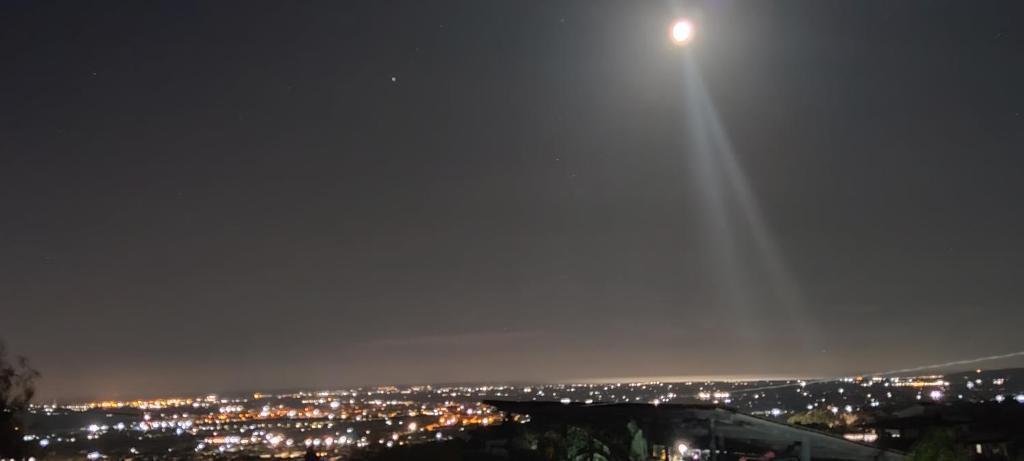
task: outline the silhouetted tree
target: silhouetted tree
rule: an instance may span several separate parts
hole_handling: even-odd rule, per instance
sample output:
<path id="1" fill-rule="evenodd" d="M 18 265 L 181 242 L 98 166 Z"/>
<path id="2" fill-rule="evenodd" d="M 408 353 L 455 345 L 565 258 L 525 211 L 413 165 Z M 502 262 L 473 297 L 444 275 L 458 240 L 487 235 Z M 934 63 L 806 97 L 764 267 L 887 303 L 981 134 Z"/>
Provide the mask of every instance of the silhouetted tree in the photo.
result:
<path id="1" fill-rule="evenodd" d="M 34 382 L 39 377 L 39 373 L 31 367 L 25 357 L 19 357 L 9 361 L 4 343 L 0 340 L 0 458 L 14 458 L 19 459 L 27 456 L 26 445 L 23 440 L 24 425 L 22 419 L 35 393 Z"/>
<path id="2" fill-rule="evenodd" d="M 320 458 L 317 453 L 312 446 L 309 446 L 306 451 L 304 458 L 304 461 L 320 461 Z"/>
<path id="3" fill-rule="evenodd" d="M 970 451 L 963 444 L 959 443 L 955 434 L 951 429 L 936 429 L 931 431 L 927 434 L 914 445 L 906 461 L 966 461 L 971 459 Z"/>

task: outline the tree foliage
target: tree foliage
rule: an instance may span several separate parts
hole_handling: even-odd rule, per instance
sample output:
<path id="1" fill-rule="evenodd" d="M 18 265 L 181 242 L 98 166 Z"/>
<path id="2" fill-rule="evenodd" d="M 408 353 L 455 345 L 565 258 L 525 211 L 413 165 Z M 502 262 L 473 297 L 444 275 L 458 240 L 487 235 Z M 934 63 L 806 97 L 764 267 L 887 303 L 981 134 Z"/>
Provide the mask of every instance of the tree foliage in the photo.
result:
<path id="1" fill-rule="evenodd" d="M 952 430 L 946 429 L 936 429 L 929 432 L 914 445 L 912 450 L 908 456 L 906 461 L 966 461 L 971 459 L 970 451 L 967 447 L 959 443 L 955 434 Z"/>
<path id="2" fill-rule="evenodd" d="M 21 458 L 25 456 L 25 447 L 23 441 L 23 435 L 24 427 L 22 417 L 27 410 L 35 392 L 34 382 L 39 376 L 39 372 L 32 368 L 25 357 L 18 357 L 14 359 L 9 359 L 5 345 L 0 340 L 0 458 Z"/>

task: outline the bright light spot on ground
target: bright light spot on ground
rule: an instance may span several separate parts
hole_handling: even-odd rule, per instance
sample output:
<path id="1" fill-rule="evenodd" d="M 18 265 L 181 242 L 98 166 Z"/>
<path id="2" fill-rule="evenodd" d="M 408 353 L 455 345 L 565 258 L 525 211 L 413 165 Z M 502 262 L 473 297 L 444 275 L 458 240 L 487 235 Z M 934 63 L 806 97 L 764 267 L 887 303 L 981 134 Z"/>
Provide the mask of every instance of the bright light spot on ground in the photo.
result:
<path id="1" fill-rule="evenodd" d="M 679 19 L 673 25 L 671 31 L 671 37 L 674 43 L 678 45 L 684 45 L 692 39 L 694 30 L 691 22 L 684 19 Z"/>

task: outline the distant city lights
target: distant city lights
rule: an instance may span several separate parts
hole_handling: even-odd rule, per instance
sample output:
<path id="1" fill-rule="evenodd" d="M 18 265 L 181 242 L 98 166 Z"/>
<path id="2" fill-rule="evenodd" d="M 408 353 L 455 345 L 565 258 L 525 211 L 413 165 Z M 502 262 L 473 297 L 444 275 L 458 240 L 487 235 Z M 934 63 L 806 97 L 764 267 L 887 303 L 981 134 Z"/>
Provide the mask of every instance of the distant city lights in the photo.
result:
<path id="1" fill-rule="evenodd" d="M 780 420 L 805 411 L 827 411 L 834 415 L 856 415 L 865 409 L 883 409 L 896 405 L 910 405 L 921 400 L 940 402 L 955 394 L 957 401 L 1024 402 L 1024 390 L 1006 387 L 1015 382 L 996 376 L 954 380 L 939 375 L 900 377 L 851 377 L 829 383 L 800 380 L 780 381 L 662 383 L 658 382 L 508 386 L 387 386 L 330 391 L 308 391 L 201 397 L 32 406 L 32 410 L 42 417 L 78 412 L 89 415 L 88 425 L 67 432 L 26 434 L 24 439 L 57 454 L 85 441 L 88 460 L 154 456 L 152 451 L 122 448 L 112 450 L 107 439 L 115 434 L 134 431 L 140 439 L 179 438 L 191 440 L 189 451 L 203 457 L 300 457 L 307 447 L 330 456 L 337 456 L 338 450 L 379 446 L 383 448 L 450 439 L 450 431 L 499 424 L 510 419 L 521 424 L 529 421 L 528 415 L 505 415 L 480 402 L 486 399 L 535 401 L 540 400 L 591 405 L 609 402 L 648 403 L 654 405 L 702 402 L 729 405 L 747 413 Z M 136 419 L 110 419 L 118 408 L 145 410 Z M 846 439 L 872 443 L 878 435 L 864 431 L 843 434 Z M 687 447 L 696 456 L 700 451 Z"/>

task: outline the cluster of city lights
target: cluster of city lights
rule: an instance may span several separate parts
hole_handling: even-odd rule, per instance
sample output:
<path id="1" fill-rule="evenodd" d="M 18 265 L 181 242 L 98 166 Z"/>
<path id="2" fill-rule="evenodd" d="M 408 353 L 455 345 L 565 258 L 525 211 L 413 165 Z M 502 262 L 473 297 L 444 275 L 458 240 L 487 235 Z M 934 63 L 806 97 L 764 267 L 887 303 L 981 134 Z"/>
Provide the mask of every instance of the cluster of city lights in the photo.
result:
<path id="1" fill-rule="evenodd" d="M 730 406 L 750 414 L 782 420 L 804 411 L 823 410 L 839 417 L 879 408 L 925 402 L 986 401 L 1024 404 L 1024 389 L 1007 387 L 1013 382 L 1001 376 L 979 375 L 953 379 L 936 375 L 907 377 L 859 376 L 824 382 L 803 380 L 723 382 L 719 381 L 586 383 L 515 386 L 503 385 L 459 386 L 388 386 L 325 391 L 307 391 L 226 396 L 208 395 L 198 397 L 37 405 L 31 409 L 44 417 L 81 413 L 92 420 L 77 430 L 27 434 L 24 439 L 35 443 L 46 452 L 70 451 L 94 460 L 153 452 L 155 444 L 165 452 L 190 452 L 194 456 L 217 456 L 228 453 L 250 456 L 299 456 L 309 448 L 326 455 L 375 446 L 382 448 L 447 439 L 466 429 L 500 424 L 508 417 L 481 402 L 485 400 L 554 401 L 566 404 L 629 403 L 669 404 L 702 402 Z M 135 441 L 120 452 L 102 453 L 96 448 L 109 436 Z M 850 433 L 849 439 L 871 443 L 875 434 Z M 529 415 L 511 415 L 513 422 L 529 422 Z"/>

